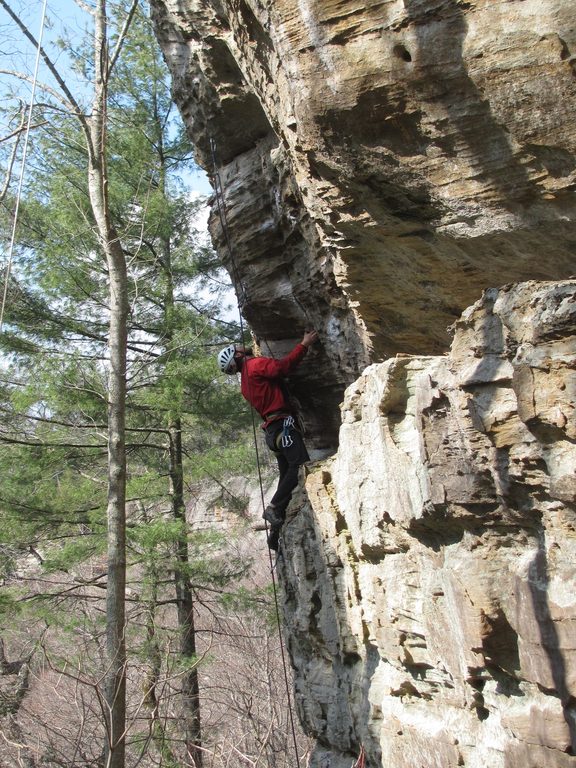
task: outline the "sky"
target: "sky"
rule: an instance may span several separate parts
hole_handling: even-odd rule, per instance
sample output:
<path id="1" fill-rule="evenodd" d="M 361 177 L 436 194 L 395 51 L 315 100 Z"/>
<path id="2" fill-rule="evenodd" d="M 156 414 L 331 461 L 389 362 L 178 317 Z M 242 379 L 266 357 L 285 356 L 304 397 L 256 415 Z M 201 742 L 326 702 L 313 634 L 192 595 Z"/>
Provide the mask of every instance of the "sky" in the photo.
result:
<path id="1" fill-rule="evenodd" d="M 89 21 L 88 13 L 72 0 L 8 0 L 12 8 L 25 23 L 36 40 L 41 39 L 43 47 L 48 51 L 50 56 L 66 75 L 66 79 L 74 92 L 75 82 L 80 89 L 82 81 L 75 76 L 68 65 L 66 53 L 56 45 L 56 40 L 64 35 L 73 43 L 82 37 Z M 32 79 L 34 74 L 37 54 L 37 50 L 10 19 L 5 10 L 0 7 L 0 80 L 11 83 L 13 88 L 19 88 L 28 103 L 32 92 L 32 84 L 15 78 L 5 73 L 13 71 L 24 72 Z M 195 172 L 191 172 L 185 180 L 192 194 L 209 195 L 212 191 L 206 175 L 200 168 Z M 56 87 L 56 83 L 40 58 L 38 73 L 38 82 L 47 84 L 51 87 Z M 41 89 L 36 88 L 35 102 L 42 98 Z M 0 136 L 4 136 L 5 132 L 0 117 Z M 88 1 L 84 5 L 94 5 Z"/>
<path id="2" fill-rule="evenodd" d="M 85 29 L 91 29 L 89 14 L 72 0 L 8 0 L 11 7 L 26 25 L 36 40 L 41 39 L 42 45 L 65 77 L 70 89 L 78 94 L 84 86 L 83 81 L 74 74 L 70 67 L 66 51 L 56 44 L 56 40 L 65 36 L 71 46 L 85 36 Z M 25 73 L 32 82 L 36 66 L 37 49 L 16 26 L 4 9 L 0 7 L 0 85 L 3 91 L 6 83 L 19 90 L 25 103 L 29 103 L 32 93 L 32 83 L 16 79 L 8 73 L 16 71 Z M 183 179 L 192 199 L 213 193 L 208 178 L 202 169 L 196 168 L 186 173 Z M 40 57 L 37 82 L 44 83 L 50 87 L 57 88 L 57 84 Z M 225 299 L 230 304 L 225 320 L 238 320 L 235 293 L 230 289 Z M 208 208 L 206 207 L 193 223 L 198 228 L 207 231 L 207 220 Z M 0 112 L 0 138 L 6 136 L 11 129 Z M 43 89 L 37 86 L 33 102 L 38 103 L 43 97 Z M 93 5 L 93 0 L 86 0 L 85 5 Z M 29 171 L 25 164 L 24 175 Z"/>

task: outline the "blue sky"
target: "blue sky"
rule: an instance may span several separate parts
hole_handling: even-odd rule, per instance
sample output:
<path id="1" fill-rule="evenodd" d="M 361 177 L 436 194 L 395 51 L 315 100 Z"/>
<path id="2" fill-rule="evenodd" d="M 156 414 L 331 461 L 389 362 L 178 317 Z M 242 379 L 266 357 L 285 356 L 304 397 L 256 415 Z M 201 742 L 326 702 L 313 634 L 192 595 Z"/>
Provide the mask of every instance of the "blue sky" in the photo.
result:
<path id="1" fill-rule="evenodd" d="M 74 86 L 75 76 L 68 65 L 65 51 L 60 50 L 56 45 L 56 40 L 64 35 L 72 42 L 83 37 L 86 28 L 90 29 L 90 20 L 87 12 L 81 8 L 72 0 L 30 0 L 10 0 L 11 6 L 28 27 L 37 40 L 42 35 L 42 44 L 53 60 L 66 74 L 66 79 L 72 90 L 78 92 Z M 21 89 L 24 100 L 29 101 L 32 88 L 31 84 L 8 76 L 4 72 L 16 71 L 26 73 L 31 79 L 34 72 L 36 57 L 36 49 L 16 27 L 4 10 L 0 8 L 0 80 L 9 81 L 13 87 Z M 212 190 L 205 173 L 199 168 L 196 173 L 191 173 L 185 180 L 192 193 L 210 194 Z M 44 64 L 40 61 L 38 81 L 56 87 L 55 82 Z M 42 98 L 41 90 L 36 90 L 35 102 Z M 82 81 L 77 79 L 77 89 L 83 88 Z M 6 135 L 2 125 L 0 123 L 0 135 Z M 42 22 L 44 8 L 46 8 L 45 23 Z M 84 5 L 92 5 L 89 0 Z"/>
<path id="2" fill-rule="evenodd" d="M 9 0 L 14 11 L 23 21 L 37 41 L 42 34 L 42 44 L 66 79 L 70 88 L 77 96 L 85 87 L 84 81 L 76 76 L 71 69 L 66 52 L 56 45 L 57 39 L 65 35 L 73 46 L 75 41 L 85 37 L 86 30 L 91 31 L 90 16 L 72 0 L 46 0 L 46 6 L 42 0 Z M 34 73 L 36 58 L 36 49 L 11 20 L 4 10 L 0 8 L 0 93 L 4 92 L 6 84 L 10 84 L 21 93 L 24 103 L 30 103 L 32 84 L 5 74 L 12 71 L 23 72 L 31 79 Z M 212 191 L 206 175 L 200 168 L 183 174 L 183 180 L 192 198 L 209 195 Z M 45 65 L 40 61 L 38 82 L 57 88 L 56 83 Z M 231 303 L 231 318 L 238 319 L 234 294 L 230 289 L 223 301 Z M 14 122 L 9 126 L 0 113 L 0 138 L 15 128 Z M 206 231 L 207 209 L 199 214 L 194 224 L 201 230 Z M 41 87 L 37 87 L 35 97 L 36 104 L 45 97 Z M 46 12 L 45 24 L 41 25 L 45 6 Z M 29 172 L 28 163 L 25 168 L 25 177 Z"/>

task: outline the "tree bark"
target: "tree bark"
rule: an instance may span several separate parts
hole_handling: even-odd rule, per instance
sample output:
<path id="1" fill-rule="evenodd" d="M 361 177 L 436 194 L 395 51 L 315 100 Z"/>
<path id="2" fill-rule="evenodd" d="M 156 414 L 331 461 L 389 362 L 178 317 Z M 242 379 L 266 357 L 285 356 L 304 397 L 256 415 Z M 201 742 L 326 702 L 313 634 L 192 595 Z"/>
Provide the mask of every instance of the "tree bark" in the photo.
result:
<path id="1" fill-rule="evenodd" d="M 125 417 L 128 295 L 125 255 L 111 221 L 107 192 L 106 143 L 106 117 L 108 76 L 107 21 L 105 0 L 98 0 L 95 10 L 94 57 L 95 65 L 95 83 L 92 113 L 89 122 L 90 137 L 88 178 L 90 201 L 95 218 L 101 245 L 106 258 L 109 278 L 109 364 L 108 387 L 108 493 L 107 516 L 108 523 L 107 542 L 108 574 L 106 600 L 107 628 L 107 669 L 105 687 L 107 737 L 105 747 L 105 768 L 125 768 L 126 686 L 125 603 L 126 569 L 126 528 L 125 519 L 126 485 Z"/>
<path id="2" fill-rule="evenodd" d="M 172 499 L 173 515 L 182 525 L 177 543 L 175 579 L 175 586 L 180 636 L 180 654 L 191 665 L 196 655 L 196 638 L 194 618 L 194 601 L 188 567 L 189 563 L 185 510 L 183 494 L 182 445 L 180 417 L 175 417 L 170 426 L 170 474 L 172 489 Z M 182 690 L 185 726 L 185 741 L 188 754 L 194 768 L 202 768 L 200 697 L 198 670 L 194 663 L 182 677 Z"/>
<path id="3" fill-rule="evenodd" d="M 181 656 L 191 666 L 182 678 L 182 694 L 184 715 L 185 742 L 188 755 L 194 768 L 202 768 L 203 760 L 201 728 L 200 692 L 198 671 L 194 661 L 196 654 L 196 636 L 194 618 L 194 597 L 189 574 L 189 558 L 186 513 L 184 499 L 184 479 L 182 441 L 182 424 L 179 412 L 171 415 L 169 427 L 169 471 L 172 511 L 174 519 L 181 523 L 180 530 L 176 544 L 176 560 L 177 564 L 174 575 Z M 171 244 L 169 240 L 165 240 L 163 246 L 163 266 L 166 282 L 164 301 L 164 318 L 166 346 L 169 352 L 174 338 L 174 284 L 172 271 Z M 162 143 L 162 130 L 159 130 L 158 143 L 161 165 L 159 184 L 161 190 L 165 191 L 165 162 Z"/>

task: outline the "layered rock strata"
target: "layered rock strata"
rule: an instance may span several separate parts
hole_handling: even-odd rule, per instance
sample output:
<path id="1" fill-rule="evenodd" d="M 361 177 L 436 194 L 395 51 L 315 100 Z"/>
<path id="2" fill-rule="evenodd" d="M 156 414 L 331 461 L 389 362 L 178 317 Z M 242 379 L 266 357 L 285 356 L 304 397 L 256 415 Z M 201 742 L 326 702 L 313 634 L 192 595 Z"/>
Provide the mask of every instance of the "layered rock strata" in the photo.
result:
<path id="1" fill-rule="evenodd" d="M 285 525 L 279 567 L 288 646 L 296 671 L 296 695 L 303 723 L 318 740 L 312 768 L 349 768 L 364 747 L 369 767 L 417 768 L 573 768 L 576 764 L 576 511 L 576 280 L 559 283 L 529 283 L 490 290 L 456 322 L 450 355 L 438 357 L 401 356 L 369 367 L 345 393 L 338 454 L 310 471 L 298 514 Z"/>
<path id="2" fill-rule="evenodd" d="M 438 354 L 450 344 L 446 329 L 487 287 L 521 280 L 566 278 L 574 272 L 576 152 L 576 5 L 568 0 L 366 0 L 152 0 L 159 39 L 173 75 L 174 96 L 197 148 L 197 159 L 222 186 L 224 219 L 215 211 L 212 220 L 213 237 L 235 281 L 243 313 L 257 336 L 279 355 L 310 325 L 317 327 L 324 341 L 318 363 L 296 387 L 309 421 L 313 440 L 334 446 L 338 426 L 334 413 L 344 388 L 371 362 L 399 353 Z"/>
<path id="3" fill-rule="evenodd" d="M 278 570 L 283 587 L 287 642 L 297 678 L 297 699 L 302 723 L 317 740 L 312 768 L 348 768 L 364 748 L 369 768 L 564 768 L 575 765 L 574 567 L 576 542 L 574 425 L 575 295 L 574 271 L 576 156 L 576 4 L 567 0 L 246 0 L 152 0 L 157 33 L 173 76 L 174 96 L 197 149 L 197 157 L 217 187 L 211 222 L 212 237 L 234 280 L 243 313 L 265 353 L 284 354 L 308 325 L 318 328 L 322 341 L 310 354 L 292 384 L 308 426 L 308 445 L 337 454 L 311 470 L 296 518 L 286 525 Z"/>

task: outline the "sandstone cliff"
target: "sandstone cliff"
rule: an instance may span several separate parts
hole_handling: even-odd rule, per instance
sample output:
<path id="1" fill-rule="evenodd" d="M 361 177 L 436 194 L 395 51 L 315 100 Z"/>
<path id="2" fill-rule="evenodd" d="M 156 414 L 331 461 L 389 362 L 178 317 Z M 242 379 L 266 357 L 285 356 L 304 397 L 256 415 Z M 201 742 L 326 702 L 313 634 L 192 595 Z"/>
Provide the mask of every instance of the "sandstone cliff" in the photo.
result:
<path id="1" fill-rule="evenodd" d="M 249 325 L 279 353 L 309 324 L 319 328 L 325 342 L 313 389 L 320 394 L 313 404 L 302 386 L 303 406 L 309 410 L 312 430 L 334 444 L 338 425 L 333 415 L 344 389 L 370 361 L 399 353 L 437 354 L 450 344 L 446 329 L 485 288 L 518 280 L 566 278 L 573 273 L 575 223 L 576 8 L 571 0 L 367 0 L 153 0 L 158 35 L 173 75 L 174 95 L 196 145 L 198 161 L 214 176 L 211 141 L 223 186 L 239 294 Z M 216 215 L 212 223 L 213 236 L 231 270 L 231 259 Z"/>
<path id="2" fill-rule="evenodd" d="M 441 357 L 400 357 L 370 367 L 346 392 L 339 450 L 334 458 L 317 466 L 308 477 L 301 512 L 285 527 L 283 553 L 279 562 L 287 623 L 286 637 L 296 669 L 297 697 L 303 721 L 318 740 L 313 767 L 349 768 L 363 745 L 369 766 L 443 768 L 481 766 L 492 768 L 562 768 L 576 765 L 573 750 L 576 745 L 576 510 L 575 381 L 576 281 L 555 284 L 525 284 L 490 291 L 457 321 L 451 354 Z"/>
<path id="3" fill-rule="evenodd" d="M 299 517 L 286 528 L 282 566 L 288 646 L 296 669 L 300 712 L 305 727 L 319 739 L 313 766 L 347 768 L 364 745 L 370 767 L 561 766 L 574 764 L 574 500 L 574 288 L 576 228 L 576 5 L 570 0 L 221 0 L 152 0 L 157 33 L 172 72 L 175 98 L 204 167 L 223 190 L 223 208 L 211 216 L 212 237 L 234 279 L 243 313 L 265 350 L 282 355 L 309 325 L 318 328 L 322 339 L 292 383 L 307 423 L 310 446 L 336 455 L 310 473 Z"/>

